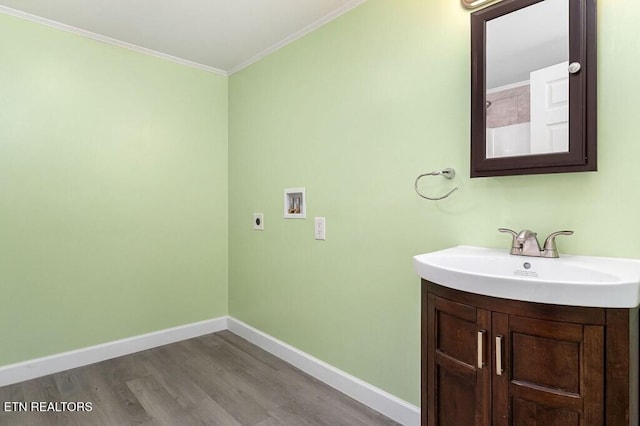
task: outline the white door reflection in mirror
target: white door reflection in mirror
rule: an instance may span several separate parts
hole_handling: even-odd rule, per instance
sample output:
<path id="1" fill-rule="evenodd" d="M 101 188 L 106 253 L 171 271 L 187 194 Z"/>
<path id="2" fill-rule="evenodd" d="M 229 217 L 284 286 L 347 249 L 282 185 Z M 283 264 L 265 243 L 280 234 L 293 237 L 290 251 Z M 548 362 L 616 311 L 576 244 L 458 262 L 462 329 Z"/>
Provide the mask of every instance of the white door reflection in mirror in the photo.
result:
<path id="1" fill-rule="evenodd" d="M 531 94 L 531 154 L 537 154 L 555 152 L 569 152 L 569 102 L 568 61 L 562 63 L 531 72 L 530 80 Z"/>
<path id="2" fill-rule="evenodd" d="M 546 0 L 488 21 L 486 27 L 486 158 L 508 157 L 563 152 L 568 151 L 568 97 L 569 21 L 569 0 Z"/>

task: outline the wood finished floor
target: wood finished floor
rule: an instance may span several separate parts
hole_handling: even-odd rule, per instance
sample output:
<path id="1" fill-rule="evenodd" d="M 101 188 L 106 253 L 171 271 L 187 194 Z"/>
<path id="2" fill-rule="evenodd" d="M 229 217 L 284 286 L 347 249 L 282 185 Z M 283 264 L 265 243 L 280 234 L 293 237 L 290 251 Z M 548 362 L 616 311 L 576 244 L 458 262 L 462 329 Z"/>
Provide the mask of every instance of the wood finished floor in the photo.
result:
<path id="1" fill-rule="evenodd" d="M 223 331 L 87 366 L 0 388 L 0 426 L 79 425 L 159 425 L 182 426 L 192 425 L 251 426 L 307 426 L 311 425 L 352 426 L 398 425 L 396 423 L 306 374 L 228 331 Z M 92 402 L 93 410 L 89 412 L 40 413 L 3 411 L 5 402 Z"/>

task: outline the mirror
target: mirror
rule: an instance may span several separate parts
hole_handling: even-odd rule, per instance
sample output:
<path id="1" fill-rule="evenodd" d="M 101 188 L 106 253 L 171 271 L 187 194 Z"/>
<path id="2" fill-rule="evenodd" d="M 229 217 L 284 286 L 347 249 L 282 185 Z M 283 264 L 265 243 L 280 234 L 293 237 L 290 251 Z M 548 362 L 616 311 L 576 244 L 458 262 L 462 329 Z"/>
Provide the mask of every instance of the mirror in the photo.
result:
<path id="1" fill-rule="evenodd" d="M 506 0 L 471 14 L 472 57 L 471 154 L 471 177 L 586 171 L 596 170 L 596 115 L 595 0 Z"/>

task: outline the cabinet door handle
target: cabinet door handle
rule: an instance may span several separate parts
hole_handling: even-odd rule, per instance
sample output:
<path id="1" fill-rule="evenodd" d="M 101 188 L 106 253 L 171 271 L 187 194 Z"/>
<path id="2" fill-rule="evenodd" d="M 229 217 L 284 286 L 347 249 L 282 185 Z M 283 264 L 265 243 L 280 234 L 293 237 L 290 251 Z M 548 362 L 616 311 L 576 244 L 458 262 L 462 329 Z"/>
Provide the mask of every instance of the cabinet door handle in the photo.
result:
<path id="1" fill-rule="evenodd" d="M 502 346 L 503 336 L 499 335 L 495 337 L 496 343 L 495 351 L 496 367 L 496 374 L 498 375 L 502 375 L 503 371 L 502 364 Z"/>
<path id="2" fill-rule="evenodd" d="M 484 351 L 483 347 L 484 343 L 484 336 L 486 332 L 486 330 L 481 330 L 477 332 L 477 368 L 482 369 L 485 364 L 484 361 L 483 357 Z"/>

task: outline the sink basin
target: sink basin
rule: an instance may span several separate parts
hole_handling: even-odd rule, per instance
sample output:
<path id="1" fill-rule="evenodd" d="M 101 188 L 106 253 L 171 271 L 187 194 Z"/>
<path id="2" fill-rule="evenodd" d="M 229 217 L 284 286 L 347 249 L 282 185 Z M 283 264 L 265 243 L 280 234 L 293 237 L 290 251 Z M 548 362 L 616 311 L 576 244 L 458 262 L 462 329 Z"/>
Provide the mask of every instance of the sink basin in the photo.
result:
<path id="1" fill-rule="evenodd" d="M 632 259 L 563 255 L 556 259 L 509 255 L 509 250 L 504 250 L 465 246 L 460 246 L 440 251 L 414 256 L 414 269 L 419 276 L 431 282 L 451 288 L 478 294 L 516 300 L 564 305 L 615 308 L 632 308 L 640 304 L 640 260 Z"/>

